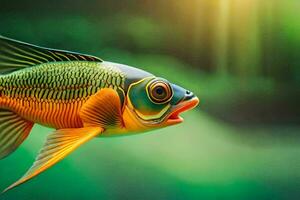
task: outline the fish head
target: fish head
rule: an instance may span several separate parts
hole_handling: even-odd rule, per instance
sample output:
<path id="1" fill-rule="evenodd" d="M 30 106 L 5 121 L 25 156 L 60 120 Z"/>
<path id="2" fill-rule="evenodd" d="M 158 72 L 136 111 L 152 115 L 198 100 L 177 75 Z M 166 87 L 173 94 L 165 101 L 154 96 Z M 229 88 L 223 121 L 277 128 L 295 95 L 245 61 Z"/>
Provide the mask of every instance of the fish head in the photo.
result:
<path id="1" fill-rule="evenodd" d="M 128 88 L 123 114 L 124 125 L 128 131 L 138 132 L 161 128 L 181 123 L 183 119 L 180 115 L 181 113 L 195 108 L 199 104 L 199 99 L 190 91 L 171 83 L 165 79 L 157 77 L 147 77 L 131 84 Z"/>

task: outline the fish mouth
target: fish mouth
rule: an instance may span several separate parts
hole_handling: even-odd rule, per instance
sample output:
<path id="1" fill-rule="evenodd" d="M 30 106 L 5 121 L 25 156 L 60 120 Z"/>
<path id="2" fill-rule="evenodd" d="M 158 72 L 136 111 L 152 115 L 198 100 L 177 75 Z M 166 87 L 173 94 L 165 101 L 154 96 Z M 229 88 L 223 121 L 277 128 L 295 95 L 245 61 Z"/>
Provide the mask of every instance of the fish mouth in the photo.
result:
<path id="1" fill-rule="evenodd" d="M 176 107 L 172 109 L 172 111 L 170 115 L 166 117 L 166 125 L 172 125 L 180 123 L 184 121 L 184 119 L 179 115 L 182 113 L 192 109 L 196 107 L 199 103 L 199 99 L 197 97 L 193 97 L 192 99 L 185 101 L 180 102 Z"/>

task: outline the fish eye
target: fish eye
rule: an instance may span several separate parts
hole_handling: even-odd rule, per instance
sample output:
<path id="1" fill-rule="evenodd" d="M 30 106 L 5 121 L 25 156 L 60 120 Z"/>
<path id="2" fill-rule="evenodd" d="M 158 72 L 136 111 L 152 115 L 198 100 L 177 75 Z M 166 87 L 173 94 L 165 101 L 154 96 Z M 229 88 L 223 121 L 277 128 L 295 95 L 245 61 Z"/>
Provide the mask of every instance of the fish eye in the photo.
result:
<path id="1" fill-rule="evenodd" d="M 155 103 L 160 104 L 165 103 L 171 99 L 172 95 L 172 90 L 169 84 L 162 81 L 155 81 L 151 83 L 148 88 L 148 92 L 151 100 Z"/>

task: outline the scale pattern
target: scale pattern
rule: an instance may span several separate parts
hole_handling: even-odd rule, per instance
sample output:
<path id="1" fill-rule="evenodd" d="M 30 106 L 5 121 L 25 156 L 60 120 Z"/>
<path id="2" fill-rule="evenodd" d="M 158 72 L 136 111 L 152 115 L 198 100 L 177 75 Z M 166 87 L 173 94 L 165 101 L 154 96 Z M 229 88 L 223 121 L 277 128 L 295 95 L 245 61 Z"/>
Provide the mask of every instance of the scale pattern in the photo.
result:
<path id="1" fill-rule="evenodd" d="M 82 127 L 82 123 L 78 115 L 79 110 L 83 104 L 90 96 L 94 94 L 102 88 L 124 88 L 125 76 L 118 68 L 110 66 L 104 66 L 103 63 L 96 62 L 76 61 L 71 61 L 67 62 L 57 62 L 47 63 L 24 69 L 6 75 L 0 76 L 0 106 L 10 109 L 26 119 L 31 121 L 40 123 L 51 127 L 60 128 Z"/>

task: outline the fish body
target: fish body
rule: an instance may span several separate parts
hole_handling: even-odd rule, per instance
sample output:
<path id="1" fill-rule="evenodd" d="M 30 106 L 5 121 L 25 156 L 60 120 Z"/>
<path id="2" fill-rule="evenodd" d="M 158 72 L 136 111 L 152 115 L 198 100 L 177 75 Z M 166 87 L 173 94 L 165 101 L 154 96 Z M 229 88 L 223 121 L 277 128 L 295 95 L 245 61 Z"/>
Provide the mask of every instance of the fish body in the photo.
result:
<path id="1" fill-rule="evenodd" d="M 27 120 L 57 129 L 68 128 L 77 128 L 84 127 L 79 115 L 79 112 L 83 104 L 94 94 L 101 89 L 106 88 L 110 88 L 123 90 L 125 82 L 125 74 L 115 67 L 101 63 L 94 62 L 74 61 L 66 62 L 47 63 L 28 68 L 5 75 L 0 77 L 0 106 L 10 110 Z"/>
<path id="2" fill-rule="evenodd" d="M 49 135 L 45 144 L 32 167 L 26 172 L 24 176 L 5 190 L 6 191 L 27 181 L 44 171 L 65 157 L 82 144 L 95 137 L 125 135 L 143 132 L 177 124 L 184 120 L 178 115 L 184 111 L 192 109 L 198 104 L 199 100 L 193 93 L 162 78 L 157 77 L 152 74 L 139 69 L 124 65 L 105 61 L 93 56 L 66 51 L 44 48 L 6 38 L 0 36 L 0 159 L 10 155 L 26 139 L 35 123 L 57 129 Z"/>

